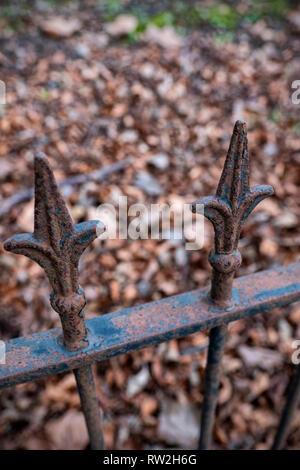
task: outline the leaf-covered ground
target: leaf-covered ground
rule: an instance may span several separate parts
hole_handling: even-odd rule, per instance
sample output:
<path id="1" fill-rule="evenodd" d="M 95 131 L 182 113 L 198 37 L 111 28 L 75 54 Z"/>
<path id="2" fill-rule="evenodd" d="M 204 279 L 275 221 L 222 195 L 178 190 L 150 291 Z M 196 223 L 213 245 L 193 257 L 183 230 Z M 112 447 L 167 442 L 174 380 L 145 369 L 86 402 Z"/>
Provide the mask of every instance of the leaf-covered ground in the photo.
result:
<path id="1" fill-rule="evenodd" d="M 272 8 L 258 10 L 257 2 L 246 2 L 244 9 L 228 3 L 221 9 L 212 3 L 187 2 L 191 10 L 172 10 L 168 2 L 145 2 L 145 12 L 133 2 L 35 2 L 34 6 L 9 4 L 0 8 L 0 77 L 7 85 L 7 104 L 0 109 L 0 182 L 1 242 L 15 233 L 33 230 L 33 201 L 26 201 L 4 210 L 11 196 L 33 186 L 33 152 L 40 149 L 47 154 L 58 180 L 94 171 L 129 158 L 129 166 L 100 182 L 90 181 L 64 187 L 64 195 L 76 222 L 94 218 L 97 206 L 105 202 L 116 203 L 120 195 L 128 196 L 128 203 L 143 202 L 189 203 L 201 196 L 214 194 L 226 153 L 234 121 L 240 118 L 247 120 L 253 184 L 266 183 L 274 185 L 276 196 L 261 203 L 245 225 L 240 243 L 243 260 L 240 275 L 295 261 L 299 254 L 299 181 L 300 141 L 299 106 L 292 103 L 292 82 L 300 77 L 300 12 L 292 3 L 271 1 Z M 202 401 L 207 334 L 198 334 L 104 362 L 96 366 L 98 398 L 104 413 L 104 429 L 107 448 L 123 449 L 192 448 L 197 440 L 199 415 Z M 271 445 L 285 393 L 293 368 L 291 363 L 292 341 L 300 338 L 300 308 L 295 305 L 231 325 L 224 359 L 214 438 L 216 448 L 266 449 Z M 97 240 L 82 259 L 80 280 L 88 300 L 86 315 L 90 317 L 204 286 L 208 283 L 211 271 L 206 257 L 214 241 L 211 227 L 205 223 L 205 246 L 200 251 L 185 251 L 185 240 Z M 0 397 L 0 449 L 85 449 L 88 442 L 73 375 L 68 373 L 2 391 Z M 58 315 L 50 308 L 48 282 L 40 268 L 28 259 L 6 253 L 0 244 L 0 337 L 6 339 L 59 326 Z M 299 410 L 295 415 L 286 448 L 300 449 Z"/>

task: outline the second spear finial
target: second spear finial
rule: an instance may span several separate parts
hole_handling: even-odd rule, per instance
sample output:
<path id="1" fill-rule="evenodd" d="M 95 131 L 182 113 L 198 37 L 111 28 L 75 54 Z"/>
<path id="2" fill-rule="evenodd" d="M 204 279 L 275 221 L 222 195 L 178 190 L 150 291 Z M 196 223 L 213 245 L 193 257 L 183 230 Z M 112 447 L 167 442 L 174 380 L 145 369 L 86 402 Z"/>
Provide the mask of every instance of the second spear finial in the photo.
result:
<path id="1" fill-rule="evenodd" d="M 215 196 L 209 196 L 195 201 L 192 205 L 192 211 L 202 213 L 204 207 L 204 215 L 213 223 L 215 234 L 215 249 L 210 252 L 210 262 L 213 267 L 213 273 L 211 293 L 212 299 L 220 302 L 229 300 L 231 296 L 233 277 L 241 262 L 241 256 L 237 248 L 242 226 L 248 216 L 260 201 L 272 195 L 274 191 L 271 186 L 265 185 L 249 187 L 249 161 L 246 122 L 238 120 L 235 124 L 229 148 L 223 170 Z"/>

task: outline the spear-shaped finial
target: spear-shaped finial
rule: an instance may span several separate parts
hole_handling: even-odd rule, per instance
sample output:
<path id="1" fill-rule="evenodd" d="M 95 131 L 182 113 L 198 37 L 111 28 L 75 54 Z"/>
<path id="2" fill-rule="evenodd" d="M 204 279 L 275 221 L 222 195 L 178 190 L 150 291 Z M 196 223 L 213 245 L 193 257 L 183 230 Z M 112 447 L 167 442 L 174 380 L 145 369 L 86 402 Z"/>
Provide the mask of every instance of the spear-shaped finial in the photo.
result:
<path id="1" fill-rule="evenodd" d="M 87 344 L 83 313 L 82 311 L 85 304 L 85 295 L 78 282 L 78 264 L 81 255 L 90 243 L 105 230 L 104 225 L 99 221 L 89 221 L 74 225 L 70 215 L 56 183 L 55 179 L 46 157 L 41 153 L 37 153 L 34 160 L 35 182 L 35 203 L 34 232 L 15 235 L 5 242 L 4 248 L 17 254 L 22 254 L 37 262 L 46 272 L 53 290 L 50 298 L 52 307 L 59 313 L 62 323 L 65 345 L 71 350 L 79 349 Z"/>
<path id="2" fill-rule="evenodd" d="M 214 300 L 224 301 L 231 298 L 232 281 L 235 273 L 241 262 L 241 257 L 237 248 L 242 226 L 248 216 L 260 201 L 272 195 L 274 191 L 272 187 L 268 185 L 249 187 L 249 161 L 246 126 L 245 121 L 236 121 L 225 163 L 215 196 L 208 196 L 194 202 L 191 207 L 192 211 L 201 213 L 204 205 L 204 214 L 213 224 L 215 232 L 215 248 L 210 254 L 210 261 L 214 269 L 213 274 L 211 295 Z"/>

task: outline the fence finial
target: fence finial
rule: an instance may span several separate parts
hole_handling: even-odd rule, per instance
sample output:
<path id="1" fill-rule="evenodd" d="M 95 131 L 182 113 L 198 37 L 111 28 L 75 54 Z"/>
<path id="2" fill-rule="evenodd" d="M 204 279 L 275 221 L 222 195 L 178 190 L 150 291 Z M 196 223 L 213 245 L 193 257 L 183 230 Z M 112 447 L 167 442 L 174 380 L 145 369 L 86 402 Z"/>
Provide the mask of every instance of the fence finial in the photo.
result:
<path id="1" fill-rule="evenodd" d="M 44 154 L 39 152 L 35 156 L 34 166 L 35 174 L 35 203 L 34 232 L 15 235 L 5 242 L 4 248 L 17 254 L 22 254 L 37 262 L 46 272 L 53 290 L 50 298 L 52 307 L 59 313 L 62 323 L 65 343 L 68 349 L 74 350 L 78 349 L 86 344 L 86 332 L 82 310 L 85 305 L 85 295 L 78 282 L 78 263 L 81 255 L 87 246 L 101 233 L 105 230 L 104 225 L 99 221 L 89 221 L 74 225 L 70 215 L 56 183 L 53 173 Z"/>
<path id="2" fill-rule="evenodd" d="M 248 216 L 260 201 L 272 195 L 274 191 L 272 187 L 268 185 L 255 186 L 250 188 L 249 181 L 249 161 L 246 125 L 245 121 L 236 121 L 223 170 L 215 196 L 208 196 L 195 201 L 192 205 L 192 211 L 197 213 L 197 205 L 204 205 L 204 214 L 213 224 L 215 232 L 215 249 L 210 252 L 210 262 L 214 268 L 213 275 L 211 295 L 214 300 L 224 301 L 230 299 L 233 277 L 241 262 L 241 257 L 237 248 L 242 226 Z"/>

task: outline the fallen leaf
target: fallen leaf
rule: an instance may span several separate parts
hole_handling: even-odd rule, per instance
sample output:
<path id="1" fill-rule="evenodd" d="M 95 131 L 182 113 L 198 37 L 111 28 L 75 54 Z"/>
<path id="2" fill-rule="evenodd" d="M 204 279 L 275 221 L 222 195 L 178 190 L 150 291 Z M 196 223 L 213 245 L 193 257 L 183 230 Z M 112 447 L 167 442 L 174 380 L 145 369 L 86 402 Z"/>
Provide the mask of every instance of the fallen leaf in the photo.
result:
<path id="1" fill-rule="evenodd" d="M 258 367 L 264 370 L 269 370 L 282 365 L 283 360 L 282 356 L 278 351 L 257 347 L 251 347 L 244 345 L 240 345 L 238 348 L 238 352 L 244 363 L 246 367 Z"/>
<path id="2" fill-rule="evenodd" d="M 69 450 L 84 449 L 88 444 L 89 440 L 84 417 L 80 411 L 70 410 L 60 418 L 50 421 L 46 426 L 46 432 L 49 438 L 55 447 L 56 450 Z"/>
<path id="3" fill-rule="evenodd" d="M 159 414 L 158 433 L 159 438 L 171 445 L 178 445 L 184 448 L 195 448 L 199 435 L 199 410 L 194 405 L 188 404 L 182 405 L 175 401 L 169 400 L 164 400 L 162 412 Z"/>
<path id="4" fill-rule="evenodd" d="M 183 38 L 179 36 L 171 26 L 166 26 L 159 28 L 153 25 L 148 25 L 147 29 L 143 36 L 144 40 L 155 43 L 165 48 L 177 48 L 181 46 L 183 42 Z"/>
<path id="5" fill-rule="evenodd" d="M 284 212 L 284 213 L 274 219 L 274 226 L 278 228 L 282 228 L 289 229 L 298 226 L 299 220 L 298 222 L 298 218 L 294 213 L 287 211 Z"/>
<path id="6" fill-rule="evenodd" d="M 56 16 L 42 21 L 39 26 L 44 33 L 51 36 L 59 38 L 64 38 L 72 36 L 75 32 L 79 31 L 82 25 L 81 21 L 76 18 L 69 18 L 67 19 L 62 17 Z"/>
<path id="7" fill-rule="evenodd" d="M 156 178 L 149 173 L 143 171 L 139 171 L 136 176 L 135 183 L 134 181 L 135 186 L 139 187 L 143 192 L 149 196 L 158 196 L 162 194 L 163 193 L 163 189 L 161 185 Z"/>
<path id="8" fill-rule="evenodd" d="M 132 15 L 127 14 L 123 14 L 118 16 L 117 16 L 115 20 L 112 22 L 106 25 L 106 31 L 112 36 L 123 36 L 131 33 L 135 30 L 138 25 L 138 21 L 136 17 Z"/>
<path id="9" fill-rule="evenodd" d="M 146 366 L 141 369 L 139 373 L 129 378 L 127 383 L 126 392 L 129 397 L 133 397 L 134 396 L 143 390 L 146 386 L 147 385 L 150 378 L 150 374 L 149 370 L 147 366 Z"/>
<path id="10" fill-rule="evenodd" d="M 296 325 L 299 325 L 300 323 L 300 303 L 298 302 L 292 306 L 292 310 L 289 316 L 290 321 Z"/>
<path id="11" fill-rule="evenodd" d="M 111 297 L 113 302 L 118 302 L 120 298 L 120 284 L 118 280 L 114 279 L 110 281 L 110 291 Z"/>
<path id="12" fill-rule="evenodd" d="M 232 386 L 230 380 L 225 376 L 224 375 L 221 379 L 221 384 L 219 393 L 218 398 L 218 402 L 221 406 L 222 405 L 228 402 L 230 399 L 232 395 Z"/>
<path id="13" fill-rule="evenodd" d="M 255 379 L 251 382 L 251 397 L 252 399 L 260 395 L 265 392 L 269 388 L 270 384 L 269 374 L 267 373 L 259 373 Z"/>
<path id="14" fill-rule="evenodd" d="M 129 302 L 131 302 L 135 300 L 138 294 L 136 287 L 132 284 L 130 284 L 126 286 L 123 293 L 124 301 Z"/>
<path id="15" fill-rule="evenodd" d="M 261 241 L 259 248 L 260 253 L 271 258 L 273 258 L 276 256 L 278 249 L 278 243 L 268 238 L 266 238 Z"/>
<path id="16" fill-rule="evenodd" d="M 143 399 L 140 406 L 141 412 L 142 417 L 146 417 L 152 415 L 156 410 L 158 406 L 157 400 L 154 397 L 146 395 Z"/>

